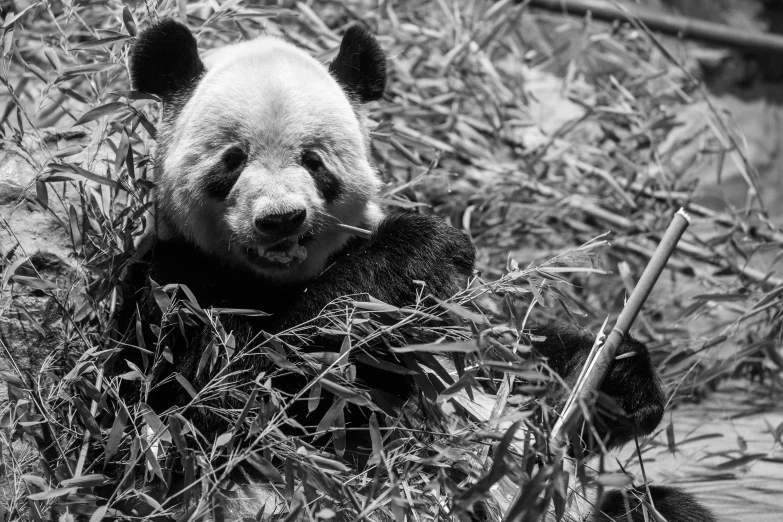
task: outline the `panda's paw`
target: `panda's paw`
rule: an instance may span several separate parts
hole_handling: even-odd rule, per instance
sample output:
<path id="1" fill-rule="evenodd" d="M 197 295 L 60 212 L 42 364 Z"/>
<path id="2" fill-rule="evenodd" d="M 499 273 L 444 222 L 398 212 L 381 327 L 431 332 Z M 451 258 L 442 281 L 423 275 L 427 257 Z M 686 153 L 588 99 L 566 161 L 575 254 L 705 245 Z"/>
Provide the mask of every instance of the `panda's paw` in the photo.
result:
<path id="1" fill-rule="evenodd" d="M 641 436 L 651 434 L 662 420 L 665 403 L 665 397 L 660 380 L 651 360 L 650 355 L 645 345 L 632 337 L 626 336 L 618 351 L 614 362 L 600 389 L 611 401 L 602 400 L 600 396 L 597 404 L 599 415 L 597 428 L 610 447 L 621 446 L 633 438 L 634 434 Z"/>
<path id="2" fill-rule="evenodd" d="M 398 211 L 390 214 L 383 219 L 371 239 L 370 248 L 385 258 L 389 267 L 403 277 L 426 282 L 431 293 L 443 297 L 449 297 L 457 288 L 457 279 L 462 279 L 472 273 L 475 260 L 475 248 L 466 234 L 452 227 L 439 217 L 406 211 Z"/>
<path id="3" fill-rule="evenodd" d="M 595 419 L 595 426 L 599 436 L 610 447 L 620 446 L 633 438 L 635 434 L 642 436 L 651 433 L 661 421 L 664 409 L 665 399 L 660 381 L 645 345 L 628 335 L 617 351 L 617 356 L 601 387 L 597 405 L 598 415 Z M 570 323 L 555 322 L 536 326 L 531 329 L 533 345 L 538 354 L 545 357 L 550 367 L 573 386 L 586 361 L 596 338 L 590 333 Z M 562 403 L 567 394 L 563 391 Z"/>

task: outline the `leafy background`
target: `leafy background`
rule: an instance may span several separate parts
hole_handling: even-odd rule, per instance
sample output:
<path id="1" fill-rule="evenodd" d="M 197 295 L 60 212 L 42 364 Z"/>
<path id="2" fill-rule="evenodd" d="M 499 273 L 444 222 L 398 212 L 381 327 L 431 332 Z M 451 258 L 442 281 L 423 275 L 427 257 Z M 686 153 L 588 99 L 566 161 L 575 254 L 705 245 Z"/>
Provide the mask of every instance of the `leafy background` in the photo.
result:
<path id="1" fill-rule="evenodd" d="M 560 507 L 564 500 L 556 466 L 533 467 L 548 429 L 546 411 L 556 400 L 544 362 L 522 357 L 526 347 L 519 332 L 529 318 L 558 317 L 596 331 L 609 315 L 611 324 L 677 208 L 684 206 L 694 219 L 636 324 L 636 335 L 648 344 L 662 375 L 672 410 L 657 435 L 639 447 L 651 474 L 685 485 L 718 503 L 750 469 L 778 475 L 783 418 L 774 414 L 780 391 L 779 313 L 783 282 L 775 272 L 783 238 L 762 201 L 766 189 L 729 114 L 709 96 L 688 51 L 662 43 L 636 22 L 608 25 L 568 18 L 510 2 L 259 3 L 210 1 L 189 3 L 23 2 L 5 7 L 2 52 L 0 215 L 2 374 L 7 386 L 2 405 L 2 514 L 6 520 L 47 518 L 50 508 L 96 520 L 116 514 L 122 500 L 180 517 L 182 509 L 156 496 L 171 471 L 204 477 L 184 495 L 194 517 L 206 512 L 217 519 L 231 491 L 230 470 L 244 460 L 282 492 L 276 516 L 351 519 L 366 515 L 421 519 L 463 516 L 471 499 L 490 494 L 509 500 L 519 487 L 527 499 L 542 497 Z M 407 349 L 425 376 L 442 370 L 431 354 L 450 350 L 464 352 L 470 377 L 433 391 L 425 417 L 409 416 L 373 427 L 372 462 L 358 470 L 346 456 L 343 411 L 375 401 L 351 380 L 351 365 L 337 354 L 303 357 L 291 347 L 315 332 L 311 324 L 252 346 L 236 346 L 217 311 L 205 310 L 173 288 L 160 289 L 158 296 L 166 315 L 161 332 L 192 322 L 209 321 L 215 336 L 203 364 L 219 368 L 235 358 L 264 355 L 276 361 L 279 372 L 303 372 L 309 400 L 334 402 L 317 426 L 323 450 L 307 445 L 312 439 L 280 436 L 288 398 L 268 386 L 267 376 L 250 376 L 232 393 L 248 408 L 236 411 L 223 402 L 230 390 L 224 374 L 193 400 L 232 419 L 234 428 L 214 441 L 205 441 L 188 427 L 187 411 L 158 416 L 141 403 L 126 404 L 117 393 L 121 380 L 144 388 L 155 361 L 166 357 L 165 342 L 157 344 L 151 365 L 117 374 L 103 371 L 118 342 L 112 328 L 122 300 L 119 284 L 128 267 L 148 246 L 157 102 L 128 89 L 127 55 L 134 36 L 153 20 L 168 17 L 186 20 L 204 50 L 266 33 L 287 38 L 326 62 L 334 56 L 344 28 L 359 22 L 377 34 L 389 58 L 389 88 L 383 102 L 370 107 L 374 159 L 385 182 L 384 203 L 438 213 L 471 235 L 478 249 L 480 278 L 445 306 L 396 310 L 382 304 L 341 303 L 352 312 L 328 312 L 328 332 L 356 354 L 386 344 Z M 634 450 L 605 460 L 598 483 L 644 481 Z M 468 412 L 466 392 L 483 393 L 488 404 L 507 404 L 502 421 L 489 422 Z M 742 491 L 769 513 L 776 488 L 763 479 Z M 743 180 L 734 206 L 715 199 L 710 187 L 727 178 Z M 479 302 L 507 320 L 491 332 L 472 306 Z M 474 320 L 471 327 L 446 327 L 431 320 L 448 312 Z M 522 421 L 530 446 L 504 432 L 513 421 Z M 518 513 L 533 521 L 541 508 L 528 501 Z M 526 385 L 502 391 L 512 374 Z"/>

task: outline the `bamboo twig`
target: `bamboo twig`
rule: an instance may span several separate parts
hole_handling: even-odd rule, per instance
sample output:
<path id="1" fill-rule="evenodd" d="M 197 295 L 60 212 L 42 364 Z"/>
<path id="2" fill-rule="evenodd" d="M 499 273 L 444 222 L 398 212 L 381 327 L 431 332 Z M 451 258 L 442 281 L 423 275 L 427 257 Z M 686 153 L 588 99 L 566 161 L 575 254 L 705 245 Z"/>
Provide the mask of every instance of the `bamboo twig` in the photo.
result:
<path id="1" fill-rule="evenodd" d="M 90 433 L 85 427 L 83 435 L 83 439 L 78 458 L 75 471 L 73 477 L 81 477 L 89 447 L 90 437 Z M 102 366 L 98 368 L 95 383 L 95 387 L 98 392 L 101 392 L 104 370 Z M 91 402 L 90 413 L 94 417 L 97 412 L 98 403 L 94 400 Z"/>
<path id="2" fill-rule="evenodd" d="M 372 235 L 372 231 L 340 223 L 337 223 L 337 228 L 343 232 L 363 238 L 368 240 Z"/>

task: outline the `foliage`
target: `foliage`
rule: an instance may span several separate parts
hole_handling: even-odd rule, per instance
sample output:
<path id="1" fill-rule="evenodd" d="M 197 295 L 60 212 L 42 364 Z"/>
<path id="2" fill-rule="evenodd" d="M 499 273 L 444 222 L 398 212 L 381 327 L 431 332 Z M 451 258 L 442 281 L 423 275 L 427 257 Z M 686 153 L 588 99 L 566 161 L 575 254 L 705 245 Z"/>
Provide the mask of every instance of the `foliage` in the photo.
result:
<path id="1" fill-rule="evenodd" d="M 17 362 L 17 347 L 3 343 L 8 400 L 2 407 L 3 517 L 45 519 L 51 510 L 90 517 L 171 515 L 186 521 L 205 514 L 220 521 L 241 495 L 236 475 L 256 471 L 270 493 L 265 515 L 286 519 L 464 519 L 474 500 L 491 496 L 504 508 L 517 496 L 511 511 L 532 521 L 549 505 L 564 509 L 567 477 L 558 460 L 548 462 L 546 439 L 559 380 L 542 361 L 528 357 L 524 328 L 530 316 L 560 315 L 593 327 L 618 311 L 677 206 L 684 206 L 696 219 L 639 322 L 662 371 L 672 403 L 735 371 L 767 377 L 778 387 L 781 281 L 756 264 L 756 250 L 778 255 L 783 238 L 752 197 L 761 189 L 738 139 L 689 72 L 644 29 L 633 25 L 594 26 L 588 21 L 565 22 L 510 2 L 463 2 L 455 9 L 443 2 L 266 6 L 253 2 L 176 2 L 121 5 L 116 2 L 18 4 L 5 18 L 0 80 L 5 87 L 0 124 L 6 146 L 15 148 L 35 170 L 34 190 L 25 192 L 25 203 L 56 217 L 72 248 L 67 273 L 52 280 L 35 255 L 14 241 L 2 244 L 2 314 L 33 328 L 41 339 L 55 331 L 57 344 L 35 367 Z M 152 20 L 167 17 L 186 19 L 204 50 L 264 33 L 286 37 L 325 61 L 334 56 L 341 32 L 352 23 L 363 23 L 377 33 L 390 59 L 390 86 L 384 102 L 371 108 L 373 153 L 385 182 L 385 204 L 438 212 L 472 235 L 479 249 L 481 273 L 464 292 L 437 306 L 425 301 L 401 311 L 384 303 L 341 300 L 324 311 L 320 321 L 238 347 L 223 320 L 237 311 L 202 309 L 185 287 L 160 287 L 155 295 L 164 315 L 156 346 L 144 346 L 142 338 L 119 339 L 114 327 L 122 301 L 121 282 L 129 266 L 144 253 L 151 217 L 157 102 L 128 88 L 127 57 L 134 35 Z M 191 404 L 159 416 L 144 402 L 157 362 L 167 357 L 166 338 L 196 322 L 210 325 L 214 335 L 202 358 L 202 366 L 222 369 L 199 391 L 181 376 L 173 377 L 193 395 Z M 396 351 L 407 366 L 387 367 L 392 372 L 417 374 L 423 408 L 392 414 L 359 382 L 348 356 L 361 357 L 380 349 Z M 749 184 L 749 208 L 733 213 L 715 211 L 693 202 L 695 166 L 730 160 L 738 166 Z M 306 399 L 312 410 L 329 398 L 333 404 L 315 428 L 320 438 L 289 435 L 298 422 L 285 413 L 293 400 Z M 360 406 L 370 410 L 366 463 L 354 456 L 344 415 Z M 203 408 L 227 419 L 233 428 L 212 441 L 196 431 L 187 418 Z M 139 345 L 149 356 L 144 367 L 112 368 L 120 341 Z M 273 375 L 232 373 L 232 362 L 262 355 L 278 366 Z M 297 348 L 315 332 L 342 342 L 340 352 L 305 353 Z M 292 398 L 271 385 L 271 377 L 297 375 L 307 384 Z M 682 132 L 679 112 L 701 104 L 704 120 Z M 740 343 L 743 349 L 729 361 L 711 354 L 726 341 Z M 48 126 L 61 135 L 84 128 L 87 139 L 60 146 Z M 47 322 L 37 312 L 40 301 L 54 303 L 61 319 Z M 628 477 L 603 473 L 598 484 L 627 484 Z M 442 353 L 459 353 L 457 372 L 443 365 Z M 119 386 L 134 386 L 140 400 L 126 403 Z M 186 484 L 175 496 L 164 495 L 174 476 Z M 579 461 L 575 473 L 594 481 L 597 474 Z"/>

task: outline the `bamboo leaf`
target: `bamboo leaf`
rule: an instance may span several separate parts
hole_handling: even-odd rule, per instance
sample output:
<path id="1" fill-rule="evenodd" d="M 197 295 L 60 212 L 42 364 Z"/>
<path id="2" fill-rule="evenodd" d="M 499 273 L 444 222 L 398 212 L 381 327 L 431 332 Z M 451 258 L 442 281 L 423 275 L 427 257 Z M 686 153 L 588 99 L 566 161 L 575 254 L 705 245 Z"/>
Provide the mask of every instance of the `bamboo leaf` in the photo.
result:
<path id="1" fill-rule="evenodd" d="M 111 102 L 95 108 L 82 115 L 73 125 L 74 127 L 88 122 L 93 121 L 105 116 L 111 115 L 124 110 L 129 110 L 128 105 L 124 102 Z"/>

